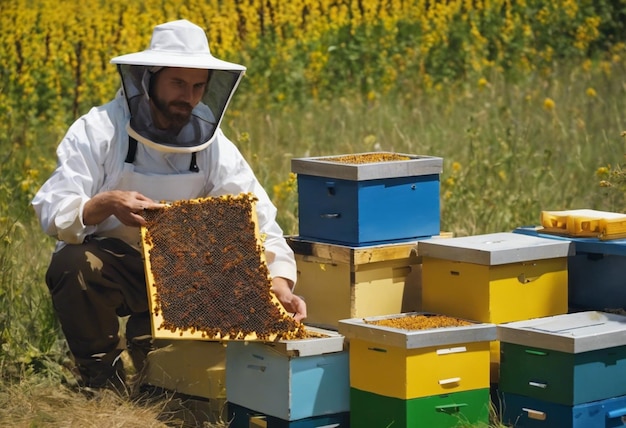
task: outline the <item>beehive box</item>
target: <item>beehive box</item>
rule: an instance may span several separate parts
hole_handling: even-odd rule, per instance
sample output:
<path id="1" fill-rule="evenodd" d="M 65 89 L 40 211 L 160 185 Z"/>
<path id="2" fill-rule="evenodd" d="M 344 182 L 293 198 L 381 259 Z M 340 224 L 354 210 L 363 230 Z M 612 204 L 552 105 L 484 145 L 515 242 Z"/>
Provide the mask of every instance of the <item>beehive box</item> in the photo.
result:
<path id="1" fill-rule="evenodd" d="M 226 349 L 224 344 L 218 342 L 192 341 L 158 340 L 156 344 L 156 349 L 148 354 L 145 371 L 142 377 L 143 383 L 192 396 L 226 401 Z"/>
<path id="2" fill-rule="evenodd" d="M 344 412 L 336 414 L 318 416 L 291 421 L 277 418 L 260 414 L 254 411 L 232 403 L 228 403 L 228 428 L 350 428 L 350 412 Z"/>
<path id="3" fill-rule="evenodd" d="M 594 311 L 588 311 L 502 324 L 498 325 L 498 334 L 501 344 L 500 391 L 536 398 L 545 401 L 571 406 L 626 395 L 626 316 Z"/>
<path id="4" fill-rule="evenodd" d="M 440 227 L 439 177 L 442 171 L 443 159 L 438 157 L 380 152 L 333 156 L 291 159 L 291 171 L 297 174 L 299 235 L 306 239 L 356 246 L 415 239 L 439 234 Z"/>
<path id="5" fill-rule="evenodd" d="M 488 426 L 489 418 L 489 389 L 485 388 L 474 390 L 462 391 L 406 400 L 376 394 L 351 388 L 350 400 L 351 406 L 350 422 L 352 427 L 382 427 L 405 428 L 446 428 L 467 427 L 471 426 L 484 427 Z"/>
<path id="6" fill-rule="evenodd" d="M 457 321 L 433 314 L 416 312 L 404 314 L 339 320 L 339 331 L 350 343 L 350 386 L 359 390 L 404 400 L 489 387 L 489 367 L 490 363 L 489 342 L 496 338 L 495 324 L 465 322 L 459 326 L 455 322 L 444 328 L 443 321 Z M 416 330 L 417 325 L 424 325 L 428 325 L 437 327 Z M 382 325 L 378 323 L 391 323 L 391 325 Z"/>
<path id="7" fill-rule="evenodd" d="M 280 341 L 269 343 L 234 341 L 229 342 L 226 351 L 226 389 L 228 402 L 235 404 L 268 417 L 272 417 L 285 421 L 294 421 L 326 415 L 331 415 L 349 411 L 349 381 L 348 352 L 344 348 L 344 337 L 336 332 L 309 327 L 309 331 L 316 332 L 324 336 L 308 339 Z"/>
<path id="8" fill-rule="evenodd" d="M 482 322 L 500 323 L 568 313 L 568 281 L 567 258 L 573 251 L 568 242 L 513 233 L 497 233 L 437 240 L 426 240 L 418 242 L 418 252 L 422 257 L 422 310 L 449 315 Z"/>
<path id="9" fill-rule="evenodd" d="M 605 428 L 626 426 L 626 396 L 615 397 L 574 406 L 568 406 L 506 392 L 503 396 L 503 407 L 502 422 L 518 428 L 582 428 L 601 427 Z"/>
<path id="10" fill-rule="evenodd" d="M 416 242 L 384 244 L 374 246 L 354 247 L 305 240 L 299 237 L 288 237 L 288 243 L 294 251 L 298 268 L 298 279 L 295 291 L 307 301 L 307 324 L 333 329 L 337 328 L 340 319 L 402 313 L 421 310 L 421 260 L 416 251 Z"/>
<path id="11" fill-rule="evenodd" d="M 626 239 L 602 240 L 598 238 L 563 237 L 544 233 L 542 229 L 537 227 L 525 227 L 514 230 L 517 233 L 557 240 L 565 240 L 572 243 L 576 254 L 568 257 L 568 297 L 570 310 L 601 310 L 626 309 Z"/>

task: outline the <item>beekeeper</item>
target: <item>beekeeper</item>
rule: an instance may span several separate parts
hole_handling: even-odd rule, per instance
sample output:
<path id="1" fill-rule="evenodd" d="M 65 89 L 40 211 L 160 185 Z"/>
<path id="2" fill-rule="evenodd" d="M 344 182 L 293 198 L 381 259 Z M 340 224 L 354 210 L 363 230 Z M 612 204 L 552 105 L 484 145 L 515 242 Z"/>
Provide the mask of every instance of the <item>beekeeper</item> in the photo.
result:
<path id="1" fill-rule="evenodd" d="M 138 371 L 152 344 L 143 262 L 139 250 L 140 240 L 139 227 L 145 224 L 141 210 L 162 206 L 156 201 L 171 201 L 245 192 L 256 194 L 260 232 L 266 236 L 264 244 L 274 292 L 283 306 L 300 321 L 306 316 L 306 304 L 292 290 L 296 280 L 295 258 L 275 218 L 276 209 L 240 152 L 221 130 L 220 125 L 229 102 L 245 72 L 245 67 L 212 57 L 204 29 L 184 19 L 156 26 L 147 50 L 113 58 L 121 77 L 122 88 L 111 102 L 93 109 L 73 123 L 57 149 L 58 167 L 37 193 L 32 203 L 44 231 L 58 239 L 46 276 L 54 307 L 78 369 L 82 386 L 94 388 L 124 386 L 125 374 L 120 355 L 124 347 L 119 334 L 118 316 L 129 316 L 125 333 L 126 345 Z"/>

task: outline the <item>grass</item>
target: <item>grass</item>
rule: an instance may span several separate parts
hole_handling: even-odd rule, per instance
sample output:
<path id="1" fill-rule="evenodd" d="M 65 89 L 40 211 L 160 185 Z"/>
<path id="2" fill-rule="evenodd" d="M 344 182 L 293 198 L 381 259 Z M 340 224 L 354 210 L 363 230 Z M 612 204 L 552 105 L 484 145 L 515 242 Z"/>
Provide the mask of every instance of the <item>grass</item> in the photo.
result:
<path id="1" fill-rule="evenodd" d="M 442 229 L 458 236 L 510 230 L 518 226 L 537 224 L 541 210 L 589 208 L 623 212 L 626 207 L 622 186 L 600 186 L 599 169 L 609 167 L 607 171 L 619 171 L 626 152 L 621 132 L 626 129 L 623 114 L 626 110 L 623 60 L 614 62 L 610 71 L 598 68 L 584 73 L 576 63 L 548 76 L 535 75 L 514 83 L 497 74 L 479 82 L 466 82 L 430 93 L 415 91 L 373 100 L 345 96 L 328 103 L 312 103 L 301 107 L 287 106 L 281 110 L 253 111 L 235 103 L 224 125 L 225 132 L 237 143 L 280 210 L 279 220 L 287 234 L 297 234 L 297 188 L 290 174 L 290 158 L 383 150 L 444 157 L 444 172 L 441 177 Z M 170 414 L 166 402 L 139 403 L 107 396 L 91 401 L 72 390 L 66 349 L 45 288 L 44 275 L 54 242 L 42 234 L 28 206 L 29 192 L 5 184 L 0 184 L 0 420 L 17 427 L 118 426 L 173 426 L 184 423 Z M 60 136 L 38 129 L 39 145 L 11 151 L 16 162 L 4 162 L 0 169 L 4 178 L 21 175 L 27 158 L 36 159 L 52 150 Z M 37 187 L 54 164 L 49 158 L 32 177 L 31 190 Z M 495 419 L 492 426 L 502 426 Z"/>

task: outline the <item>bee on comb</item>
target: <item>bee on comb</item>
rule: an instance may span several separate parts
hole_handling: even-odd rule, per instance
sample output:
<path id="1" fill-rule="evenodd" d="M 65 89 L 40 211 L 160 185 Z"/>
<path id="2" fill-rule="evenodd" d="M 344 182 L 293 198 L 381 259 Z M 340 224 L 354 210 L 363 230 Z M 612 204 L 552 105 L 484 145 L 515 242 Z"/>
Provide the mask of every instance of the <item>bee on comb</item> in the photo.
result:
<path id="1" fill-rule="evenodd" d="M 271 290 L 271 280 L 256 219 L 255 196 L 248 193 L 173 202 L 162 208 L 145 211 L 146 225 L 141 228 L 142 245 L 154 338 L 188 338 L 208 340 L 258 340 L 267 341 L 302 338 L 306 336 L 303 325 L 295 321 L 284 309 Z"/>

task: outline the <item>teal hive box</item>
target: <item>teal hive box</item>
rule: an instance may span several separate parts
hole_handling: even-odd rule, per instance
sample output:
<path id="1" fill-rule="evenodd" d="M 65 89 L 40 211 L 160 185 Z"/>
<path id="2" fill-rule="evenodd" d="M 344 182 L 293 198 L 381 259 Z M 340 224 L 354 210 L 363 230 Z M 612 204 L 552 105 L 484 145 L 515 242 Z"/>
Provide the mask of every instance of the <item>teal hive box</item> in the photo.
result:
<path id="1" fill-rule="evenodd" d="M 301 238 L 356 246 L 416 239 L 438 235 L 440 231 L 440 176 L 444 159 L 438 157 L 380 152 L 292 159 L 291 170 L 297 174 L 298 192 L 298 214 L 299 234 Z M 372 155 L 381 156 L 403 155 L 407 160 L 394 160 L 364 163 L 347 163 L 336 160 L 348 156 L 367 158 Z"/>
<path id="2" fill-rule="evenodd" d="M 323 337 L 295 340 L 283 340 L 275 342 L 257 342 L 229 341 L 226 350 L 226 397 L 228 402 L 263 415 L 285 421 L 293 421 L 327 415 L 335 415 L 349 411 L 349 366 L 348 351 L 344 349 L 344 337 L 332 331 L 307 327 L 309 331 L 319 332 Z"/>
<path id="3" fill-rule="evenodd" d="M 525 396 L 548 402 L 570 406 L 626 395 L 626 316 L 594 311 L 588 311 L 502 324 L 497 326 L 501 347 L 500 380 L 499 388 L 501 392 Z"/>
<path id="4" fill-rule="evenodd" d="M 625 426 L 626 416 L 626 396 L 615 397 L 597 401 L 571 406 L 563 405 L 510 393 L 503 393 L 502 406 L 504 411 L 502 423 L 519 428 L 609 428 Z"/>

